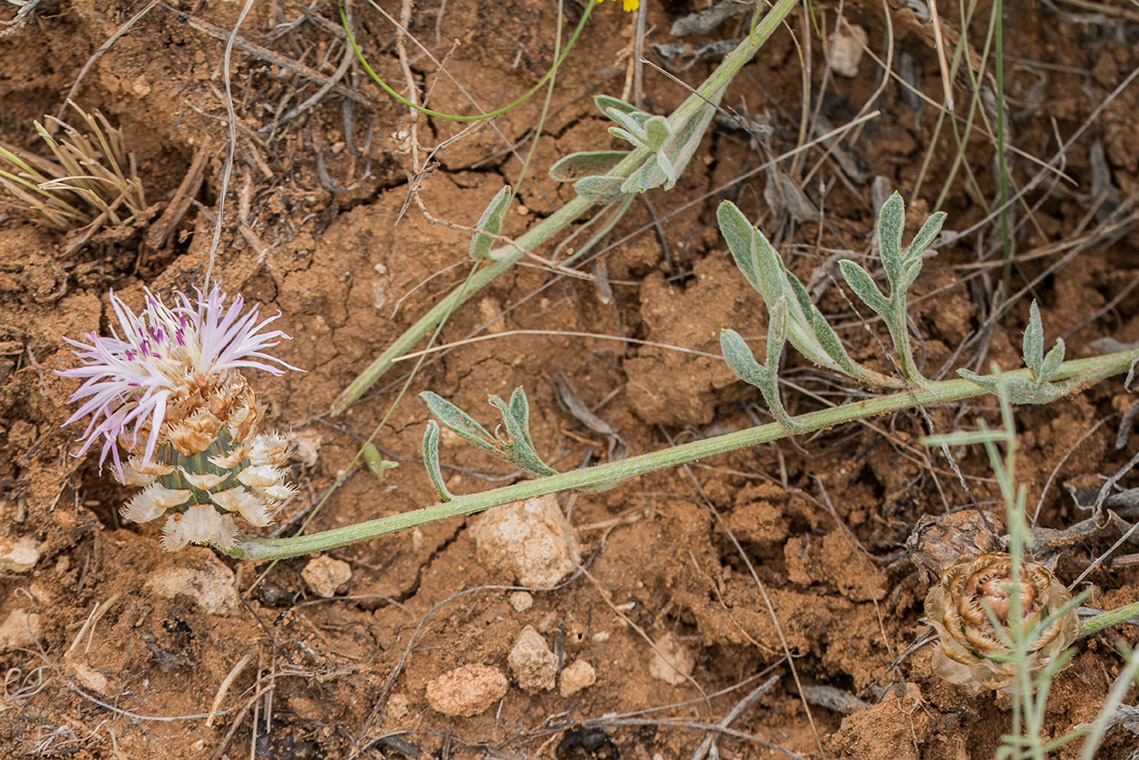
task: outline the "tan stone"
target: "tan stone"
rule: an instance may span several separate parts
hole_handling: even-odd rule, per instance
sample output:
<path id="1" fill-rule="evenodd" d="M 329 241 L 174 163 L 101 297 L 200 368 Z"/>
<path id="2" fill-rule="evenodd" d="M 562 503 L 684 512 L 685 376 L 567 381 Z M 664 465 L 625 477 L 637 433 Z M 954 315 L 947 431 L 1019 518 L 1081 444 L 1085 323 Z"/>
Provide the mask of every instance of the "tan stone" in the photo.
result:
<path id="1" fill-rule="evenodd" d="M 544 637 L 532 626 L 528 625 L 520 633 L 508 657 L 508 661 L 519 687 L 528 692 L 533 693 L 544 690 L 551 690 L 555 687 L 557 668 L 557 658 L 550 649 Z"/>
<path id="2" fill-rule="evenodd" d="M 352 571 L 350 564 L 325 555 L 321 555 L 310 560 L 303 569 L 301 574 L 303 579 L 313 593 L 324 598 L 331 598 L 351 579 Z"/>
<path id="3" fill-rule="evenodd" d="M 592 685 L 596 682 L 596 671 L 590 663 L 584 660 L 577 660 L 562 670 L 559 680 L 559 689 L 562 697 L 569 697 Z"/>
<path id="4" fill-rule="evenodd" d="M 233 572 L 213 554 L 212 550 L 202 547 L 192 547 L 175 554 L 163 555 L 163 564 L 151 574 L 144 586 L 144 590 L 161 598 L 172 599 L 179 596 L 188 596 L 202 609 L 210 614 L 226 616 L 232 614 L 239 604 Z"/>
<path id="5" fill-rule="evenodd" d="M 473 664 L 456 668 L 441 675 L 429 682 L 426 687 L 426 695 L 429 705 L 439 713 L 450 716 L 469 717 L 480 714 L 488 709 L 506 694 L 508 687 L 507 678 L 499 669 L 481 664 Z"/>
<path id="6" fill-rule="evenodd" d="M 572 572 L 580 560 L 574 530 L 567 530 L 567 523 L 554 495 L 547 495 L 496 507 L 475 518 L 470 531 L 476 543 L 478 559 L 488 569 L 509 576 L 522 585 L 539 588 L 552 588 Z"/>
<path id="7" fill-rule="evenodd" d="M 666 633 L 655 642 L 656 651 L 652 652 L 652 658 L 649 665 L 649 673 L 653 677 L 675 686 L 685 683 L 691 675 L 695 666 L 695 657 L 689 649 L 679 642 L 675 640 L 671 633 Z"/>

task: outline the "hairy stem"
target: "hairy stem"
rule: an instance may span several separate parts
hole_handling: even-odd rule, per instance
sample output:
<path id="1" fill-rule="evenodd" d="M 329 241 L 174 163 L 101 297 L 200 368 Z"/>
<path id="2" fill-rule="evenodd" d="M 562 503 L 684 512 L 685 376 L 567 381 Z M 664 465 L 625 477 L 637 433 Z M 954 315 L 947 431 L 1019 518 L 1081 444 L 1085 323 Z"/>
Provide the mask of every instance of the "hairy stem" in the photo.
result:
<path id="1" fill-rule="evenodd" d="M 480 512 L 495 506 L 570 489 L 601 490 L 642 474 L 738 449 L 787 437 L 791 434 L 780 423 L 770 423 L 732 433 L 689 443 L 611 463 L 526 481 L 480 493 L 457 497 L 452 501 L 324 532 L 283 539 L 243 538 L 230 553 L 237 558 L 257 561 L 287 558 L 331 549 L 453 517 Z M 894 394 L 809 413 L 792 418 L 803 431 L 813 431 L 844 423 L 919 406 L 938 405 L 987 394 L 986 390 L 966 379 L 932 382 L 923 390 Z M 1139 351 L 1133 350 L 1104 356 L 1065 362 L 1054 376 L 1058 380 L 1073 380 L 1071 390 L 1084 388 L 1107 377 L 1126 372 L 1139 355 Z M 1001 373 L 1004 378 L 1030 378 L 1030 369 Z"/>
<path id="2" fill-rule="evenodd" d="M 1109 627 L 1122 623 L 1132 618 L 1139 618 L 1139 602 L 1131 604 L 1107 611 L 1093 617 L 1081 621 L 1079 632 L 1080 637 L 1087 636 Z"/>
<path id="3" fill-rule="evenodd" d="M 493 261 L 438 303 L 395 341 L 341 392 L 329 410 L 333 416 L 339 415 L 365 392 L 404 354 L 433 329 L 452 311 L 532 250 L 565 228 L 589 209 L 593 203 L 578 196 L 518 239 L 514 245 L 500 247 L 489 255 Z M 682 103 L 669 119 L 675 124 L 683 124 L 729 83 L 743 66 L 751 59 L 800 0 L 778 0 L 734 50 L 693 94 Z M 610 172 L 609 176 L 628 177 L 648 159 L 652 151 L 646 148 L 636 148 Z"/>

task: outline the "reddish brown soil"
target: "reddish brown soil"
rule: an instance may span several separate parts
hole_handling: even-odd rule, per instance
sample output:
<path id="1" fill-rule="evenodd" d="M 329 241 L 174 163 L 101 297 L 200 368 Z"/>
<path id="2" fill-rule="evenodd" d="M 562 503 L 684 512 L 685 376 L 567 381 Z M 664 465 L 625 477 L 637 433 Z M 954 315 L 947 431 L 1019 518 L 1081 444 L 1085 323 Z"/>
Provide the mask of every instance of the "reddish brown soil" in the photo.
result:
<path id="1" fill-rule="evenodd" d="M 156 213 L 162 212 L 199 150 L 209 152 L 206 180 L 168 248 L 145 243 L 146 226 L 106 234 L 78 253 L 63 257 L 64 238 L 11 211 L 0 228 L 0 538 L 32 537 L 43 553 L 33 570 L 0 576 L 0 623 L 16 609 L 38 614 L 35 640 L 1 653 L 0 756 L 99 758 L 344 758 L 366 745 L 365 757 L 687 758 L 769 667 L 780 680 L 717 741 L 724 758 L 784 757 L 754 737 L 804 757 L 990 759 L 1011 719 L 1007 697 L 970 696 L 930 675 L 929 647 L 901 656 L 920 635 L 924 586 L 902 545 L 918 518 L 968 504 L 945 460 L 917 444 L 927 427 L 910 413 L 700 462 L 571 499 L 590 572 L 514 611 L 503 578 L 481 566 L 462 518 L 338 550 L 353 578 L 335 599 L 314 599 L 299 575 L 306 559 L 252 567 L 203 548 L 168 556 L 154 526 L 121 525 L 116 513 L 127 492 L 99 474 L 94 457 L 71 458 L 75 430 L 61 430 L 76 382 L 55 376 L 73 360 L 61 338 L 107 328 L 109 287 L 137 306 L 144 286 L 164 295 L 203 282 L 226 152 L 222 42 L 201 29 L 234 27 L 240 3 L 158 5 L 92 66 L 76 97 L 123 127 Z M 296 471 L 302 489 L 289 514 L 316 502 L 395 401 L 397 371 L 337 420 L 322 416 L 343 386 L 468 271 L 467 236 L 423 215 L 469 225 L 520 165 L 505 152 L 538 122 L 541 97 L 449 144 L 418 177 L 414 161 L 460 131 L 453 123 L 420 117 L 416 157 L 408 113 L 353 68 L 344 80 L 368 100 L 346 115 L 336 92 L 271 134 L 258 131 L 318 88 L 294 72 L 237 49 L 230 71 L 240 128 L 216 278 L 273 311 L 293 338 L 279 355 L 306 372 L 251 378 L 277 426 L 321 439 L 317 464 Z M 869 252 L 872 176 L 910 197 L 921 176 L 914 226 L 944 194 L 951 230 L 980 224 L 997 196 L 992 143 L 975 131 L 953 176 L 958 144 L 931 104 L 918 119 L 892 79 L 872 106 L 882 114 L 846 137 L 865 175 L 853 180 L 816 148 L 778 165 L 824 213 L 824 221 L 795 224 L 762 201 L 770 173 L 723 186 L 799 143 L 802 57 L 810 53 L 811 107 L 834 128 L 847 123 L 877 90 L 882 69 L 867 57 L 855 78 L 823 76 L 835 4 L 813 4 L 823 37 L 798 12 L 738 77 L 723 103 L 775 129 L 759 143 L 737 129 L 713 128 L 675 190 L 650 194 L 660 228 L 639 200 L 611 236 L 603 261 L 614 296 L 539 266 L 517 266 L 452 316 L 440 339 L 457 341 L 507 311 L 498 327 L 625 336 L 717 353 L 719 328 L 730 326 L 761 347 L 766 310 L 732 265 L 714 225 L 715 204 L 730 197 L 771 236 L 805 282 L 835 251 Z M 928 261 L 912 302 L 925 372 L 941 377 L 960 367 L 1015 366 L 1030 295 L 1039 298 L 1048 340 L 1063 335 L 1071 357 L 1091 356 L 1093 339 L 1139 340 L 1139 245 L 1132 208 L 1109 215 L 1139 193 L 1139 84 L 1095 110 L 1139 64 L 1139 25 L 1133 4 L 1020 4 L 1007 16 L 1005 73 L 1018 187 L 1091 119 L 1062 162 L 1064 177 L 1028 192 L 1034 220 L 1014 231 L 1013 306 L 989 321 L 1001 282 L 999 225 L 991 221 Z M 639 453 L 769 420 L 757 394 L 712 358 L 603 339 L 519 334 L 461 347 L 427 364 L 408 390 L 431 389 L 491 423 L 487 395 L 527 389 L 537 447 L 562 471 L 605 458 L 609 446 L 560 407 L 551 381 L 558 374 Z M 510 102 L 536 82 L 553 61 L 556 5 L 525 0 L 418 3 L 412 31 L 441 59 L 453 77 L 485 107 Z M 1019 476 L 1034 507 L 1046 484 L 1039 521 L 1059 530 L 1083 519 L 1062 484 L 1098 485 L 1134 453 L 1139 437 L 1115 449 L 1119 416 L 1133 401 L 1116 378 L 1045 408 L 1019 409 Z M 56 111 L 90 55 L 144 5 L 81 1 L 40 6 L 28 25 L 0 41 L 0 140 L 35 148 L 32 120 Z M 532 168 L 503 232 L 516 236 L 573 195 L 545 177 L 550 163 L 572 151 L 616 147 L 589 96 L 623 92 L 634 18 L 605 2 L 561 70 Z M 447 718 L 427 706 L 425 683 L 464 662 L 501 666 L 525 624 L 564 643 L 564 662 L 585 658 L 597 669 L 597 683 L 572 697 L 510 688 L 501 703 L 476 718 Z M 401 466 L 381 481 L 358 469 L 322 508 L 310 531 L 428 506 L 436 500 L 418 458 L 427 409 L 409 392 L 375 440 Z M 254 3 L 240 36 L 330 76 L 343 55 L 331 3 L 313 6 L 324 22 L 304 22 L 297 3 Z M 1111 639 L 1127 629 L 1082 642 L 1071 667 L 1055 680 L 1045 725 L 1051 736 L 1093 719 L 1122 664 Z M 145 587 L 156 570 L 222 564 L 242 593 L 264 572 L 262 584 L 226 614 L 210 614 L 183 596 L 164 600 Z M 921 71 L 916 83 L 933 102 L 943 97 L 931 27 L 892 1 L 893 66 L 905 55 Z M 463 494 L 502 485 L 507 466 L 445 439 L 450 488 Z M 786 399 L 793 414 L 849 399 L 848 392 L 793 356 Z M 839 287 L 826 287 L 821 302 L 858 359 L 892 371 Z M 355 7 L 358 34 L 384 76 L 401 81 L 392 28 L 372 7 Z M 652 651 L 641 632 L 656 641 L 668 634 L 695 658 L 691 680 L 675 685 L 649 676 Z M 779 640 L 781 629 L 801 684 L 837 687 L 874 705 L 848 716 L 816 704 L 807 711 Z M 1133 565 L 1093 572 L 1095 607 L 1139 600 Z M 412 49 L 412 64 L 437 108 L 464 108 L 457 87 Z M 646 0 L 651 43 L 671 42 L 670 23 L 704 3 Z M 977 501 L 998 498 L 988 465 L 979 451 L 954 451 Z M 846 3 L 845 20 L 865 28 L 876 55 L 890 48 L 880 6 Z M 644 71 L 647 109 L 667 113 L 686 93 L 655 70 Z M 1064 548 L 1056 573 L 1070 581 L 1111 543 L 1099 538 Z M 970 427 L 994 405 L 928 409 L 939 431 Z M 1099 756 L 1129 758 L 1139 737 L 1117 727 Z M 958 118 L 977 120 L 963 73 L 956 88 Z M 983 3 L 967 36 L 982 54 L 989 8 Z M 224 679 L 248 656 L 211 723 L 205 719 Z M 940 2 L 950 44 L 956 40 L 957 2 Z M 712 69 L 707 60 L 675 74 L 695 85 Z M 711 32 L 706 41 L 740 36 L 739 18 Z M 1058 244 L 1089 237 L 1076 256 Z"/>

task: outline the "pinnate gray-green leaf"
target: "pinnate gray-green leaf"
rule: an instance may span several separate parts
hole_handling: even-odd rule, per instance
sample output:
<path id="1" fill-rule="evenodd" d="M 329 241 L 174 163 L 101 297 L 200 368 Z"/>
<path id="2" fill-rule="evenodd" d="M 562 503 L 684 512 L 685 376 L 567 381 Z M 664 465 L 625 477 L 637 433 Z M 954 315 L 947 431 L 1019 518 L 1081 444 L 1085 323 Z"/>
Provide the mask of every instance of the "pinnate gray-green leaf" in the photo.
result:
<path id="1" fill-rule="evenodd" d="M 476 229 L 496 235 L 500 234 L 503 220 L 513 196 L 511 187 L 507 185 L 498 192 L 484 211 L 476 225 Z M 494 241 L 493 237 L 475 232 L 472 238 L 469 250 L 470 256 L 478 261 L 487 259 Z"/>
<path id="2" fill-rule="evenodd" d="M 1045 357 L 1040 367 L 1039 378 L 1040 382 L 1048 382 L 1055 374 L 1064 360 L 1065 354 L 1065 344 L 1063 339 L 1057 339 L 1056 344 L 1048 353 Z"/>
<path id="3" fill-rule="evenodd" d="M 443 501 L 450 501 L 454 498 L 445 485 L 441 470 L 438 450 L 440 433 L 438 424 L 433 420 L 428 420 L 423 439 L 422 450 L 426 471 L 434 489 Z"/>
<path id="4" fill-rule="evenodd" d="M 743 213 L 731 201 L 723 201 L 717 209 L 717 219 L 721 233 L 738 268 L 751 286 L 762 294 L 762 290 L 760 286 L 758 254 L 753 245 L 753 226 Z"/>
<path id="5" fill-rule="evenodd" d="M 594 95 L 594 103 L 603 116 L 610 118 L 610 109 L 614 109 L 620 112 L 628 114 L 636 112 L 639 110 L 633 105 L 617 98 L 607 95 Z"/>
<path id="6" fill-rule="evenodd" d="M 586 199 L 596 203 L 607 203 L 621 196 L 625 179 L 621 177 L 601 176 L 588 176 L 577 180 L 574 184 L 574 189 L 577 194 Z"/>

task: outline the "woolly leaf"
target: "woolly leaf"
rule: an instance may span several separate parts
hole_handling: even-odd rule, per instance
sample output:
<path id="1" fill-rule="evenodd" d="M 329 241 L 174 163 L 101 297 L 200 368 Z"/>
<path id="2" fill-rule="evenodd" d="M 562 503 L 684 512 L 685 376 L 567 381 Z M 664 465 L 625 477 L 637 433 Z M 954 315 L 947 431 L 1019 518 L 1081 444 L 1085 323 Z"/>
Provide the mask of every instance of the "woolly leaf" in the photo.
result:
<path id="1" fill-rule="evenodd" d="M 495 453 L 500 453 L 494 437 L 472 418 L 455 405 L 432 392 L 426 391 L 419 394 L 421 398 L 428 407 L 430 411 L 444 427 L 454 432 L 471 444 L 488 451 Z"/>
<path id="2" fill-rule="evenodd" d="M 939 233 L 947 216 L 946 212 L 937 212 L 927 219 L 911 242 L 906 252 L 906 260 L 912 259 L 917 257 L 929 246 Z"/>
<path id="3" fill-rule="evenodd" d="M 883 205 L 879 213 L 878 230 L 879 254 L 888 278 L 892 286 L 900 279 L 902 259 L 901 243 L 905 222 L 905 212 L 904 203 L 899 193 L 894 192 Z"/>
<path id="4" fill-rule="evenodd" d="M 497 236 L 501 231 L 503 219 L 508 209 L 513 196 L 511 188 L 508 184 L 498 192 L 484 211 L 476 225 L 477 230 L 488 232 Z M 477 260 L 484 260 L 488 257 L 495 238 L 476 232 L 472 237 L 469 252 L 470 256 Z"/>
<path id="5" fill-rule="evenodd" d="M 555 181 L 561 182 L 574 181 L 587 176 L 608 174 L 625 158 L 629 155 L 629 151 L 594 151 L 574 153 L 564 157 L 555 163 L 549 170 L 549 176 Z"/>
<path id="6" fill-rule="evenodd" d="M 885 317 L 888 310 L 888 303 L 871 276 L 859 265 L 852 261 L 844 259 L 839 261 L 840 272 L 847 283 L 859 298 L 869 307 L 878 314 Z"/>
<path id="7" fill-rule="evenodd" d="M 433 420 L 429 420 L 426 427 L 422 444 L 423 456 L 427 473 L 434 489 L 443 501 L 450 501 L 454 498 L 445 485 L 441 471 L 438 449 L 440 432 L 438 424 Z"/>

